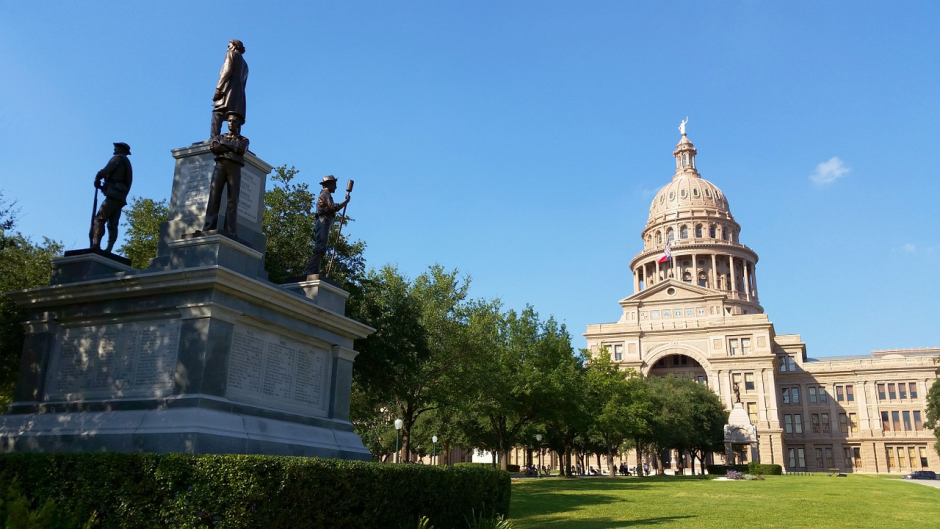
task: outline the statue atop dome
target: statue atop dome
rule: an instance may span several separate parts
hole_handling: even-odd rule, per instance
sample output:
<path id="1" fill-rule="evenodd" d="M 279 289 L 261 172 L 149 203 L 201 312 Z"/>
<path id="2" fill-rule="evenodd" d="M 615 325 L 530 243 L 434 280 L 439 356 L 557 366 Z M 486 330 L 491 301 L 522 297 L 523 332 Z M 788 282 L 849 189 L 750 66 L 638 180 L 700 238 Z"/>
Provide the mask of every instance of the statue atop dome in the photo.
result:
<path id="1" fill-rule="evenodd" d="M 688 116 L 680 123 L 679 128 L 680 132 L 684 137 L 686 134 L 686 125 L 688 122 Z"/>

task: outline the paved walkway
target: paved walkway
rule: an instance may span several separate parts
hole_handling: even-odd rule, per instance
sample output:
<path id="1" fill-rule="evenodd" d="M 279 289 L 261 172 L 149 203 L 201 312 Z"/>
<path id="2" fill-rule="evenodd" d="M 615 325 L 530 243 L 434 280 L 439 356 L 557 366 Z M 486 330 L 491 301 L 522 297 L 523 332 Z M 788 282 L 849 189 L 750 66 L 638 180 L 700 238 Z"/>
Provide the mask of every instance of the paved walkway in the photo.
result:
<path id="1" fill-rule="evenodd" d="M 912 483 L 916 483 L 936 488 L 940 488 L 940 480 L 917 480 L 913 479 L 909 480 L 903 480 L 897 480 Z"/>

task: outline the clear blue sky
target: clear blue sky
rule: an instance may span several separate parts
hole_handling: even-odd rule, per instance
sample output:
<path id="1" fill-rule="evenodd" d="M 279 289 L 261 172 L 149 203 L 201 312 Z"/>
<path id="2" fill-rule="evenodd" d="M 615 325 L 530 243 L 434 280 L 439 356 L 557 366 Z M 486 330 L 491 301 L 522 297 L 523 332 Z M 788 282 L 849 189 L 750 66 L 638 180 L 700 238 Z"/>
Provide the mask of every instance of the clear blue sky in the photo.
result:
<path id="1" fill-rule="evenodd" d="M 256 155 L 273 165 L 296 165 L 303 180 L 315 185 L 325 173 L 356 180 L 348 234 L 366 241 L 369 266 L 395 263 L 412 278 L 434 262 L 472 276 L 474 297 L 498 298 L 518 310 L 528 304 L 566 324 L 581 348 L 586 324 L 617 321 L 620 299 L 633 293 L 628 261 L 643 247 L 640 237 L 654 192 L 670 181 L 679 122 L 687 115 L 701 173 L 725 192 L 742 230 L 740 239 L 760 255 L 757 271 L 762 304 L 779 333 L 801 333 L 811 356 L 866 354 L 873 349 L 940 346 L 940 241 L 937 124 L 940 120 L 939 2 L 553 2 L 549 1 L 383 2 L 31 2 L 0 0 L 0 190 L 21 207 L 19 229 L 37 240 L 46 235 L 73 249 L 86 246 L 94 174 L 107 162 L 115 140 L 132 145 L 136 196 L 168 199 L 174 171 L 170 150 L 207 138 L 213 90 L 229 38 L 243 39 L 250 69 L 246 134 Z"/>

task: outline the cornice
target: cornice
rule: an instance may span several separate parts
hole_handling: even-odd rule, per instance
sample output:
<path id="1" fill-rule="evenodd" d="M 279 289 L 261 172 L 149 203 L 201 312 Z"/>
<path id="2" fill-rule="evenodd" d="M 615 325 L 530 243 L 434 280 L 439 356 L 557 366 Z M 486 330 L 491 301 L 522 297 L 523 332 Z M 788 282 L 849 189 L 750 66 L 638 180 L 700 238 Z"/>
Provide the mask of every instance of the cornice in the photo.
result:
<path id="1" fill-rule="evenodd" d="M 106 300 L 144 297 L 184 291 L 217 289 L 254 305 L 283 314 L 353 339 L 364 338 L 376 330 L 340 314 L 329 311 L 298 295 L 283 291 L 275 285 L 250 278 L 217 266 L 205 267 L 137 274 L 132 276 L 101 279 L 42 287 L 12 292 L 8 294 L 19 306 L 29 309 L 38 309 L 69 304 L 89 304 Z"/>

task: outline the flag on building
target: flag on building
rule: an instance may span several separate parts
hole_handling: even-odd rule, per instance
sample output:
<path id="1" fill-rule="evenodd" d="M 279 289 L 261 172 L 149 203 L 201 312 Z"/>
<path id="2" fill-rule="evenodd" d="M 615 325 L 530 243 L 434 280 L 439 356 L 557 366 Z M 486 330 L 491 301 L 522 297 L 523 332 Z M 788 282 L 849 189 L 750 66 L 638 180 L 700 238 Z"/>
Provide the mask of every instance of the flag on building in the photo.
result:
<path id="1" fill-rule="evenodd" d="M 671 239 L 669 239 L 666 244 L 664 248 L 664 255 L 656 262 L 661 263 L 668 262 L 671 258 Z"/>

